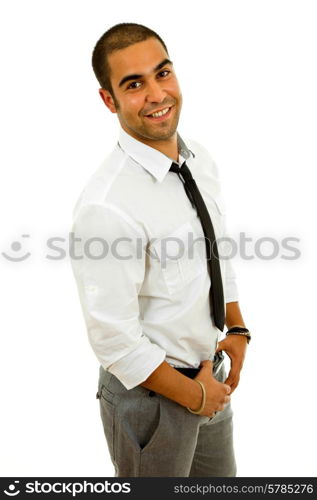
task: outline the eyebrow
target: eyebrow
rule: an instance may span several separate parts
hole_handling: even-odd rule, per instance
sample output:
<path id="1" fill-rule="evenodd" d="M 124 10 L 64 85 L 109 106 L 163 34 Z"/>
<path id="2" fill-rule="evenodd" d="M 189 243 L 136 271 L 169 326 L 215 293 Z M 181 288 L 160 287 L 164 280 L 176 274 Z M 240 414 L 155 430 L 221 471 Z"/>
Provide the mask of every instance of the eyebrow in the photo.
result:
<path id="1" fill-rule="evenodd" d="M 130 74 L 132 75 L 128 75 L 122 78 L 119 84 L 119 87 L 123 86 L 127 81 L 140 79 L 143 75 L 141 74 Z M 155 67 L 153 71 L 155 72 L 159 70 L 164 66 L 168 64 L 173 65 L 172 61 L 171 61 L 167 58 L 165 59 Z"/>

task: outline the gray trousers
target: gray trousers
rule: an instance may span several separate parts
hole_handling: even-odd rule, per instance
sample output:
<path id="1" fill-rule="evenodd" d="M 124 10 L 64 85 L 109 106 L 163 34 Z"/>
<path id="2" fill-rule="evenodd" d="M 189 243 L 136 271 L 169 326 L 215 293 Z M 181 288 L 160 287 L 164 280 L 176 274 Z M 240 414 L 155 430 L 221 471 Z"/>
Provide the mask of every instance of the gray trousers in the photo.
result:
<path id="1" fill-rule="evenodd" d="M 115 477 L 236 477 L 236 467 L 233 445 L 232 405 L 228 403 L 223 411 L 216 413 L 214 418 L 192 414 L 184 407 L 160 394 L 154 393 L 141 386 L 128 390 L 123 385 L 115 376 L 104 370 L 101 365 L 97 395 L 100 403 L 100 413 L 111 459 L 115 469 Z M 215 377 L 223 383 L 227 375 L 223 364 Z"/>

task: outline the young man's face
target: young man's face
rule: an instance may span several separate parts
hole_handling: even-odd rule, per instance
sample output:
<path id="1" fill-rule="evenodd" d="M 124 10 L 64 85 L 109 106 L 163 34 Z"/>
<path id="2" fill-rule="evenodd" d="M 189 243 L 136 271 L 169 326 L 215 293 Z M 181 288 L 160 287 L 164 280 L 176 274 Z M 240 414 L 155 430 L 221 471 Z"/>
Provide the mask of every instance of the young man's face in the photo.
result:
<path id="1" fill-rule="evenodd" d="M 107 91 L 100 89 L 100 94 L 105 103 L 110 110 L 117 113 L 122 128 L 128 133 L 137 139 L 149 145 L 154 141 L 162 141 L 172 138 L 176 132 L 180 114 L 182 102 L 181 92 L 172 65 L 162 44 L 155 38 L 150 38 L 123 49 L 113 52 L 108 59 L 111 70 L 111 81 L 113 92 L 113 96 Z M 164 115 L 152 115 L 163 111 Z"/>

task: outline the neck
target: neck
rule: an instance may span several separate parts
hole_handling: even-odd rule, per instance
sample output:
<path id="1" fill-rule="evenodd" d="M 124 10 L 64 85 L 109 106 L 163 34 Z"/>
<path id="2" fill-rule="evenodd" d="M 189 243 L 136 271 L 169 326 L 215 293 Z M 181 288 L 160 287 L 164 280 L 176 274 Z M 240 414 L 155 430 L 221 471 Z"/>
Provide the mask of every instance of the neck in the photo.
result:
<path id="1" fill-rule="evenodd" d="M 173 160 L 178 162 L 178 153 L 177 136 L 177 132 L 174 133 L 172 137 L 163 140 L 159 140 L 149 139 L 145 137 L 137 135 L 130 130 L 123 129 L 130 135 L 140 142 L 149 146 L 159 151 Z"/>
<path id="2" fill-rule="evenodd" d="M 173 137 L 169 139 L 160 141 L 155 140 L 139 139 L 140 141 L 149 146 L 159 151 L 168 157 L 177 162 L 178 162 L 178 153 L 177 138 L 177 134 L 175 133 Z"/>

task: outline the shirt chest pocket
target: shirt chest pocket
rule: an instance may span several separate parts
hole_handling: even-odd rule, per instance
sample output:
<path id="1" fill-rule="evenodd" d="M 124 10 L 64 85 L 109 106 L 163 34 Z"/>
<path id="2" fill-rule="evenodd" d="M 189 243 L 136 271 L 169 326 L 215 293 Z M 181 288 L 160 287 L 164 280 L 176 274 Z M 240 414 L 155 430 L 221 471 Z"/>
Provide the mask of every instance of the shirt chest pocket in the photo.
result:
<path id="1" fill-rule="evenodd" d="M 205 245 L 203 238 L 198 236 L 190 223 L 186 223 L 175 231 L 156 241 L 151 245 L 161 277 L 170 295 L 182 291 L 205 272 L 207 271 L 207 263 L 203 256 L 203 250 L 201 245 Z"/>
<path id="2" fill-rule="evenodd" d="M 221 194 L 218 194 L 218 195 L 214 197 L 214 201 L 218 211 L 220 215 L 220 216 L 224 216 L 226 213 L 226 209 L 224 200 Z"/>
<path id="3" fill-rule="evenodd" d="M 225 204 L 223 198 L 221 194 L 217 194 L 217 195 L 210 197 L 208 201 L 208 208 L 215 233 L 217 239 L 223 237 L 224 235 L 225 224 L 226 210 Z"/>

